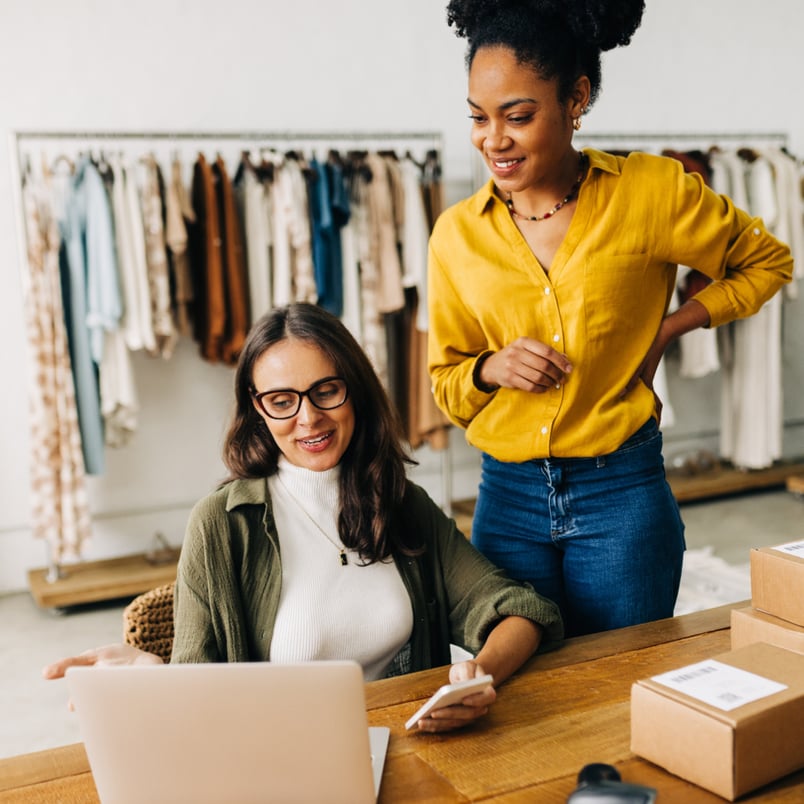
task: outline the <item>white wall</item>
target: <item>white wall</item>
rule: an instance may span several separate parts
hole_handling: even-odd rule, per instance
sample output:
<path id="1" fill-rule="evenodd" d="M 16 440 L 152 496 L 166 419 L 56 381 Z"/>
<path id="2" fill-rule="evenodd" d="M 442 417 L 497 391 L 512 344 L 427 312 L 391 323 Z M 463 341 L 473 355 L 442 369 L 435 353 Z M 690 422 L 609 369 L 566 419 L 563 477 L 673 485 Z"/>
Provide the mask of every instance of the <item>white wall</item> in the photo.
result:
<path id="1" fill-rule="evenodd" d="M 444 137 L 445 176 L 451 201 L 469 187 L 471 164 L 465 103 L 464 43 L 445 26 L 445 0 L 409 0 L 392 4 L 375 0 L 227 0 L 141 0 L 134 4 L 120 0 L 3 0 L 0 38 L 0 135 L 19 130 L 441 131 Z M 798 86 L 802 65 L 800 46 L 804 9 L 799 0 L 768 0 L 760 6 L 748 0 L 648 0 L 645 18 L 630 47 L 605 56 L 603 92 L 596 108 L 584 123 L 584 131 L 785 131 L 794 152 L 804 155 L 804 116 Z M 189 504 L 206 492 L 223 473 L 218 454 L 229 402 L 231 370 L 202 364 L 190 342 L 168 363 L 135 356 L 142 411 L 140 432 L 131 447 L 108 454 L 108 473 L 90 482 L 95 528 L 86 559 L 144 550 L 156 529 L 178 544 Z M 0 401 L 0 592 L 26 588 L 26 570 L 46 563 L 45 547 L 30 538 L 27 451 L 27 361 L 13 199 L 10 187 L 10 158 L 0 162 L 0 363 L 4 381 Z M 795 347 L 802 342 L 801 302 L 786 308 L 786 418 L 804 422 L 804 364 Z M 673 393 L 680 419 L 680 436 L 717 430 L 708 396 L 717 386 L 675 387 Z M 456 431 L 453 440 L 454 497 L 471 496 L 477 479 L 477 459 Z M 440 456 L 423 451 L 416 477 L 441 500 Z"/>

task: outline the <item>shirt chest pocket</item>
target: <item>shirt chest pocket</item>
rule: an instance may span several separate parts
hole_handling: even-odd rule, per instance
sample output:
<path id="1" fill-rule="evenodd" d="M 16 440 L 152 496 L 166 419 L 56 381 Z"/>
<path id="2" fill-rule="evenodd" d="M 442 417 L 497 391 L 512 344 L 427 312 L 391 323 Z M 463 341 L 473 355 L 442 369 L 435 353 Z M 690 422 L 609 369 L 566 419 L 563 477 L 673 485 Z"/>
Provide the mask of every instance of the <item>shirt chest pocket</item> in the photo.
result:
<path id="1" fill-rule="evenodd" d="M 584 267 L 583 289 L 584 295 L 584 315 L 588 336 L 597 337 L 615 331 L 620 332 L 638 327 L 652 305 L 651 300 L 655 301 L 656 291 L 649 274 L 650 254 L 630 254 L 626 255 L 597 255 L 587 261 Z"/>

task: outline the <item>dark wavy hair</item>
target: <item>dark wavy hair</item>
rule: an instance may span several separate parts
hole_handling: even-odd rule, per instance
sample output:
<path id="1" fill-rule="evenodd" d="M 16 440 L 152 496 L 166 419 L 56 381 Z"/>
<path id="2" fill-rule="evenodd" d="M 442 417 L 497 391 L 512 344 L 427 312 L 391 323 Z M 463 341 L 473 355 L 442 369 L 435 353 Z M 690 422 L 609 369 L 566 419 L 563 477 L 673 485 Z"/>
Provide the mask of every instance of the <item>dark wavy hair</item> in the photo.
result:
<path id="1" fill-rule="evenodd" d="M 224 442 L 223 459 L 231 474 L 229 479 L 266 477 L 277 472 L 280 451 L 253 402 L 253 374 L 255 363 L 268 348 L 292 337 L 319 348 L 334 364 L 337 375 L 345 379 L 355 417 L 354 434 L 340 462 L 340 510 L 338 518 L 339 537 L 345 546 L 357 550 L 364 561 L 370 563 L 385 559 L 397 551 L 411 556 L 422 552 L 415 534 L 402 532 L 399 514 L 407 486 L 406 465 L 416 463 L 407 450 L 401 420 L 364 351 L 341 321 L 320 307 L 309 303 L 295 303 L 271 310 L 253 325 L 241 352 L 235 375 L 235 411 Z"/>
<path id="2" fill-rule="evenodd" d="M 644 0 L 451 0 L 447 7 L 447 23 L 455 28 L 456 35 L 468 40 L 467 66 L 470 67 L 479 48 L 499 46 L 511 48 L 520 63 L 531 65 L 544 80 L 557 79 L 559 101 L 568 100 L 577 79 L 583 75 L 588 76 L 591 86 L 590 105 L 597 99 L 601 85 L 601 52 L 628 44 L 641 22 L 644 6 Z"/>

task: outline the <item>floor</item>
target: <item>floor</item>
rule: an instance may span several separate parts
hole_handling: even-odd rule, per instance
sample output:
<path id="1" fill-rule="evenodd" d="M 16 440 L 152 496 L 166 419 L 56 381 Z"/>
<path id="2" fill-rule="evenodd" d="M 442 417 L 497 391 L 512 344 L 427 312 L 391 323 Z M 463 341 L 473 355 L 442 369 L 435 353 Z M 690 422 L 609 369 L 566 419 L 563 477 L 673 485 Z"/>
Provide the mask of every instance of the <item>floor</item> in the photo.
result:
<path id="1" fill-rule="evenodd" d="M 90 647 L 121 641 L 123 601 L 75 608 L 61 613 L 38 608 L 28 592 L 0 597 L 0 758 L 80 741 L 80 735 L 75 717 L 69 710 L 64 681 L 43 681 L 40 668 L 57 658 L 78 653 Z M 750 597 L 748 565 L 750 547 L 804 540 L 804 500 L 786 491 L 777 490 L 682 505 L 682 514 L 685 521 L 688 551 L 677 613 L 683 613 Z"/>

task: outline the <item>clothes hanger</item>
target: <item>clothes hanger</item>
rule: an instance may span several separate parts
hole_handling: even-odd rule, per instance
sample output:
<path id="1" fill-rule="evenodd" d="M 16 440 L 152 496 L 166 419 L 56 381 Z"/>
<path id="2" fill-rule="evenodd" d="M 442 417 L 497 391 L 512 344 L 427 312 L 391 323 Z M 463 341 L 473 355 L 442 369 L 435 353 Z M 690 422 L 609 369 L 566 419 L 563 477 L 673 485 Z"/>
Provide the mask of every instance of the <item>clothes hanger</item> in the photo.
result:
<path id="1" fill-rule="evenodd" d="M 62 165 L 65 165 L 70 175 L 75 174 L 75 161 L 66 154 L 62 153 L 62 154 L 57 155 L 52 165 L 52 172 L 56 173 Z"/>

